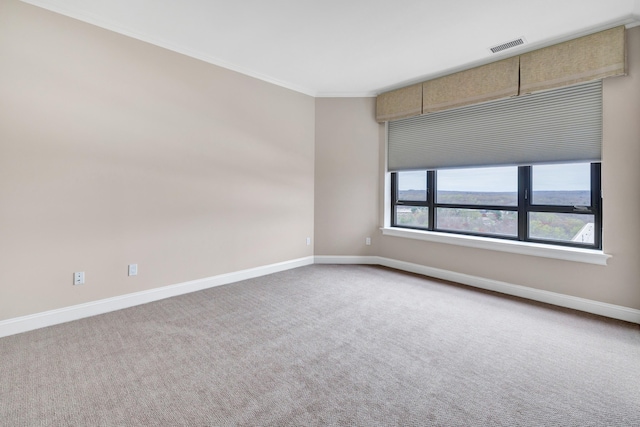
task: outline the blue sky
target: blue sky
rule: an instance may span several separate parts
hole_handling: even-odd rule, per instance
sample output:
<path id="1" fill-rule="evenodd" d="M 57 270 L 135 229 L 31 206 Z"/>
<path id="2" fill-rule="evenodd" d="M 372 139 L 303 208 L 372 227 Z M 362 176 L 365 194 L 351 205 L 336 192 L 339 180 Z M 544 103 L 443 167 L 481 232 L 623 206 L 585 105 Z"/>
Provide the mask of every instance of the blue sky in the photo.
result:
<path id="1" fill-rule="evenodd" d="M 517 192 L 517 167 L 496 167 L 492 168 L 458 169 L 442 170 L 438 171 L 439 190 L 450 191 Z M 533 191 L 565 190 L 563 191 L 590 190 L 590 166 L 587 162 L 578 164 L 548 165 L 534 166 Z M 400 185 L 402 190 L 412 189 L 416 190 L 425 189 L 424 172 L 402 172 Z"/>

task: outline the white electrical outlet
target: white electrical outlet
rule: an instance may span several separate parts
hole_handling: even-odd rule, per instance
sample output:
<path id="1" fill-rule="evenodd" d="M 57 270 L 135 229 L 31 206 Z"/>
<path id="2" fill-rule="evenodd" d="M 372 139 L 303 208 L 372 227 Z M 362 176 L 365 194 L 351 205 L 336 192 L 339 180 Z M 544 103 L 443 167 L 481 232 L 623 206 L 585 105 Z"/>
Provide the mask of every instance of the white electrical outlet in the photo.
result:
<path id="1" fill-rule="evenodd" d="M 138 268 L 137 264 L 129 264 L 128 267 L 128 276 L 136 276 L 138 273 Z"/>
<path id="2" fill-rule="evenodd" d="M 370 237 L 366 237 L 365 242 L 366 245 L 371 245 L 371 239 Z"/>
<path id="3" fill-rule="evenodd" d="M 312 238 L 308 237 L 306 239 L 306 245 L 309 246 L 311 245 L 311 239 Z"/>
<path id="4" fill-rule="evenodd" d="M 83 272 L 74 272 L 74 285 L 80 285 L 85 283 L 85 273 Z"/>

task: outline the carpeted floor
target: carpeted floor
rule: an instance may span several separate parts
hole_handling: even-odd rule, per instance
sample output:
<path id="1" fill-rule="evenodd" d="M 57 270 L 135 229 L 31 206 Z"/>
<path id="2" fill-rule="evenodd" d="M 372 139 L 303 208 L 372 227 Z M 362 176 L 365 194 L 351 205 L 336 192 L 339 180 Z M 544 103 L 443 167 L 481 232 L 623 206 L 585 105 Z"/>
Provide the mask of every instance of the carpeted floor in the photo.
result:
<path id="1" fill-rule="evenodd" d="M 0 426 L 540 426 L 640 426 L 640 326 L 616 321 L 372 266 L 314 265 L 0 339 Z"/>

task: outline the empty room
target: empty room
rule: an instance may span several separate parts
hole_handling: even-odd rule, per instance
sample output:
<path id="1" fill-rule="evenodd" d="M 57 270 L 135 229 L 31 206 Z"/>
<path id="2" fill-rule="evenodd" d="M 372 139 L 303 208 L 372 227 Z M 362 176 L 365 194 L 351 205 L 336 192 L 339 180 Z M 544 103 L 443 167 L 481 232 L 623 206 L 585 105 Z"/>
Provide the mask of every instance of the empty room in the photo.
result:
<path id="1" fill-rule="evenodd" d="M 640 0 L 620 0 L 302 1 L 0 0 L 0 426 L 640 426 L 640 197 Z"/>

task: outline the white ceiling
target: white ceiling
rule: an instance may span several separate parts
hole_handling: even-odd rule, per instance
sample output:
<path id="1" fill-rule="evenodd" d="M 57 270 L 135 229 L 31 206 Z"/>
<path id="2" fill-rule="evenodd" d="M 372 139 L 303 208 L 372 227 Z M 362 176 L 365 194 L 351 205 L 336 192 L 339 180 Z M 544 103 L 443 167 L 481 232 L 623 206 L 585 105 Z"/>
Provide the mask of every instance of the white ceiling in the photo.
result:
<path id="1" fill-rule="evenodd" d="M 640 0 L 310 0 L 22 0 L 29 3 L 291 89 L 313 96 L 373 96 L 384 91 L 485 63 L 621 24 L 636 25 L 640 22 Z M 527 44 L 493 55 L 489 48 L 523 36 Z"/>

